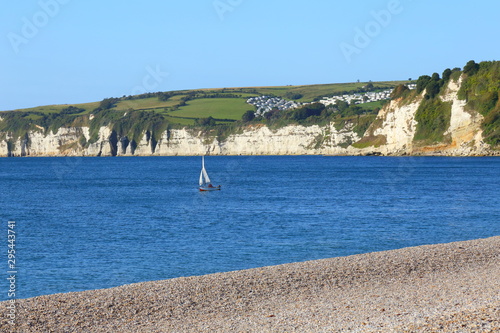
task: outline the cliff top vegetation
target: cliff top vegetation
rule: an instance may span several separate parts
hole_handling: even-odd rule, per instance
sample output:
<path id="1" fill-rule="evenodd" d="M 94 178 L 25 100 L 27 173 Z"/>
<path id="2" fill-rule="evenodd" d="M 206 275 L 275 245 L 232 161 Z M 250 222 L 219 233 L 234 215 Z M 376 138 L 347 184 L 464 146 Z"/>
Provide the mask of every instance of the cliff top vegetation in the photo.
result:
<path id="1" fill-rule="evenodd" d="M 244 115 L 255 111 L 255 106 L 248 104 L 247 100 L 251 97 L 262 96 L 273 96 L 302 103 L 309 103 L 319 100 L 323 97 L 365 91 L 368 85 L 373 89 L 391 89 L 402 81 L 390 81 L 392 82 L 330 84 L 295 86 L 234 88 L 191 90 L 146 93 L 141 95 L 107 98 L 99 102 L 69 105 L 53 105 L 1 112 L 0 131 L 5 136 L 8 132 L 10 137 L 20 138 L 30 131 L 56 132 L 60 127 L 81 126 L 90 126 L 91 137 L 87 144 L 97 140 L 99 126 L 110 126 L 117 131 L 118 135 L 136 139 L 148 131 L 154 136 L 159 136 L 158 131 L 178 127 L 209 127 L 221 135 L 227 134 L 239 126 L 245 125 L 250 120 L 243 118 Z M 310 118 L 303 110 L 290 114 L 284 114 L 279 122 L 274 119 L 260 119 L 264 122 L 272 122 L 275 126 L 289 122 L 300 122 L 313 123 L 318 118 Z M 365 112 L 372 113 L 380 108 L 380 103 L 371 103 L 351 110 L 353 115 L 361 109 Z M 341 109 L 346 109 L 344 104 Z"/>
<path id="2" fill-rule="evenodd" d="M 82 140 L 82 146 L 97 141 L 100 126 L 109 126 L 120 136 L 136 142 L 145 134 L 157 139 L 168 128 L 189 127 L 201 129 L 208 133 L 216 133 L 221 139 L 245 126 L 258 123 L 274 128 L 293 124 L 310 125 L 334 122 L 339 129 L 349 122 L 360 137 L 373 122 L 384 101 L 361 104 L 351 104 L 339 100 L 333 105 L 326 106 L 317 102 L 324 97 L 370 91 L 377 91 L 395 88 L 390 98 L 397 99 L 404 104 L 423 98 L 416 115 L 417 129 L 415 141 L 424 144 L 445 142 L 449 139 L 444 134 L 449 126 L 451 114 L 451 103 L 441 101 L 450 80 L 457 82 L 462 79 L 459 98 L 467 101 L 467 108 L 479 112 L 484 118 L 483 126 L 485 142 L 495 146 L 500 145 L 500 61 L 477 62 L 471 60 L 462 68 L 446 69 L 442 74 L 422 75 L 415 81 L 401 81 L 312 85 L 298 86 L 231 88 L 155 92 L 138 95 L 107 98 L 99 102 L 70 105 L 54 105 L 0 112 L 0 132 L 3 138 L 18 138 L 26 136 L 29 131 L 57 132 L 60 127 L 85 126 L 90 127 L 90 140 Z M 255 114 L 256 107 L 247 103 L 248 98 L 266 95 L 302 103 L 299 108 L 284 110 L 273 109 L 263 114 Z M 410 90 L 406 85 L 411 82 L 416 84 L 416 89 Z"/>

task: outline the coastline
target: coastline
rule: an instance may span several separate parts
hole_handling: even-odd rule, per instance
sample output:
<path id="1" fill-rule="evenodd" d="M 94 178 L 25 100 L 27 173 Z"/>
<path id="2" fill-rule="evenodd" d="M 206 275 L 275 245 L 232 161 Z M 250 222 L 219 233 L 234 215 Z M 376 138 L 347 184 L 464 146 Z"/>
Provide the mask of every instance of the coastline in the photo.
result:
<path id="1" fill-rule="evenodd" d="M 17 158 L 118 158 L 141 157 L 190 157 L 213 156 L 226 156 L 230 157 L 235 156 L 251 157 L 268 156 L 313 156 L 336 157 L 445 157 L 462 158 L 473 157 L 477 158 L 486 157 L 500 157 L 500 150 L 492 150 L 488 153 L 468 154 L 451 154 L 444 152 L 418 153 L 411 154 L 407 153 L 393 154 L 383 154 L 378 152 L 368 151 L 362 151 L 347 153 L 336 153 L 336 154 L 316 152 L 306 153 L 259 153 L 255 154 L 241 153 L 206 153 L 200 152 L 189 154 L 138 154 L 118 155 L 114 156 L 108 155 L 96 155 L 74 154 L 43 154 L 21 155 L 13 155 L 9 156 L 5 155 L 0 155 L 0 158 L 4 159 Z"/>
<path id="2" fill-rule="evenodd" d="M 444 244 L 429 245 L 379 252 L 208 275 L 139 283 L 106 289 L 42 296 L 16 301 L 17 310 L 15 327 L 10 326 L 5 319 L 0 324 L 0 331 L 33 332 L 290 332 L 341 332 L 345 331 L 380 332 L 390 331 L 407 332 L 500 331 L 500 236 L 490 238 Z M 0 303 L 5 310 L 6 301 Z"/>

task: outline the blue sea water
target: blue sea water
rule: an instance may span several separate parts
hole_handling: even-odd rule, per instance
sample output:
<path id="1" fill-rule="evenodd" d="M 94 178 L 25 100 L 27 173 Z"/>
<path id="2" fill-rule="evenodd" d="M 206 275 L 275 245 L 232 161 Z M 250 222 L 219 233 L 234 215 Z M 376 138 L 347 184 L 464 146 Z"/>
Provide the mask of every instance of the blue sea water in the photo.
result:
<path id="1" fill-rule="evenodd" d="M 202 159 L 197 157 L 43 158 L 0 158 L 1 211 L 0 232 L 0 251 L 4 254 L 3 275 L 7 277 L 8 221 L 16 221 L 16 298 L 25 298 L 39 295 L 111 287 L 130 283 L 235 270 L 300 261 L 341 256 L 427 244 L 466 240 L 500 235 L 500 159 L 496 158 L 272 156 L 250 157 L 246 156 L 216 157 L 208 156 L 205 164 L 214 184 L 222 184 L 222 191 L 201 193 L 196 190 Z M 0 293 L 0 300 L 7 299 L 7 291 Z M 7 279 L 4 284 L 0 290 L 8 290 Z"/>

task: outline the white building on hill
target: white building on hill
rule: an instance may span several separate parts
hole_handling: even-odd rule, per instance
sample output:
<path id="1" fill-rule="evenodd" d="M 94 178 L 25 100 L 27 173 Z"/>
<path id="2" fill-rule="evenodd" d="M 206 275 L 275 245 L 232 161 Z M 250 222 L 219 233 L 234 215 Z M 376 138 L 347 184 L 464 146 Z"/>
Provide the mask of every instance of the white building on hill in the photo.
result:
<path id="1" fill-rule="evenodd" d="M 281 111 L 290 109 L 297 108 L 303 105 L 302 103 L 298 103 L 293 101 L 289 101 L 279 97 L 261 96 L 256 97 L 252 97 L 247 100 L 247 103 L 253 105 L 257 108 L 256 115 L 262 115 L 265 113 L 270 111 L 275 108 Z"/>

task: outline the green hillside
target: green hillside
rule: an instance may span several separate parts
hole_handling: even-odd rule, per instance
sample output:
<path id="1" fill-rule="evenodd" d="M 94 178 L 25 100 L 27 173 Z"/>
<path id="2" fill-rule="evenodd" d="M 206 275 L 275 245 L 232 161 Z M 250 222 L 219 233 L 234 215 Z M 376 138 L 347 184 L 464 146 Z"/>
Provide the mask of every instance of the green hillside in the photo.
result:
<path id="1" fill-rule="evenodd" d="M 417 88 L 411 92 L 396 88 L 395 93 L 399 91 L 400 96 L 407 100 L 413 99 L 424 92 L 424 99 L 416 113 L 417 129 L 415 141 L 424 145 L 436 143 L 449 143 L 450 137 L 445 135 L 450 124 L 451 112 L 451 103 L 443 102 L 441 98 L 445 92 L 445 88 L 450 80 L 458 81 L 461 76 L 463 80 L 458 97 L 467 102 L 466 106 L 469 110 L 479 112 L 484 118 L 482 125 L 484 141 L 493 146 L 500 146 L 500 61 L 485 61 L 480 63 L 470 60 L 462 70 L 458 68 L 446 69 L 441 76 L 437 73 L 433 73 L 432 76 L 424 75 L 417 80 Z"/>
<path id="2" fill-rule="evenodd" d="M 80 143 L 85 146 L 98 140 L 98 131 L 101 126 L 110 126 L 121 137 L 126 136 L 138 141 L 147 131 L 152 137 L 159 137 L 167 128 L 186 127 L 198 127 L 215 128 L 219 136 L 224 136 L 236 130 L 240 126 L 246 125 L 242 118 L 245 113 L 253 113 L 257 108 L 247 103 L 247 98 L 266 95 L 301 102 L 312 102 L 327 96 L 342 94 L 349 94 L 361 91 L 368 83 L 356 83 L 330 84 L 296 86 L 229 88 L 189 90 L 149 93 L 133 96 L 125 96 L 118 98 L 107 98 L 99 102 L 68 105 L 51 105 L 1 112 L 0 131 L 3 140 L 9 136 L 14 139 L 26 136 L 29 131 L 57 132 L 60 127 L 86 126 L 90 128 L 91 139 L 87 141 L 83 136 Z M 304 108 L 283 112 L 279 115 L 272 111 L 267 118 L 254 119 L 253 122 L 265 122 L 268 126 L 277 127 L 292 123 L 312 124 L 316 122 L 325 122 L 334 116 L 339 124 L 356 116 L 359 123 L 361 117 L 371 116 L 367 120 L 379 109 L 380 103 L 348 107 L 344 104 L 335 116 L 332 109 L 322 110 Z M 370 83 L 373 89 L 388 89 L 405 82 L 394 81 Z M 367 121 L 363 120 L 364 125 L 359 127 L 360 132 L 365 129 Z"/>
<path id="3" fill-rule="evenodd" d="M 290 96 L 295 97 L 297 102 L 312 102 L 326 96 L 331 96 L 343 93 L 353 93 L 367 85 L 366 82 L 353 83 L 330 84 L 295 86 L 269 87 L 227 88 L 200 90 L 192 90 L 152 93 L 135 96 L 116 98 L 113 104 L 109 109 L 117 111 L 152 111 L 170 116 L 171 122 L 175 123 L 175 118 L 190 118 L 193 125 L 196 118 L 203 117 L 212 117 L 216 119 L 240 120 L 245 111 L 255 109 L 252 105 L 246 103 L 247 99 L 254 96 L 274 96 L 291 100 Z M 8 112 L 18 112 L 34 114 L 40 116 L 59 113 L 71 105 L 50 105 L 14 110 Z M 72 104 L 71 106 L 82 109 L 81 115 L 94 113 L 101 107 L 99 102 Z M 374 82 L 375 87 L 382 89 L 390 89 L 404 82 L 400 81 L 390 81 L 388 82 Z M 183 125 L 187 122 L 178 121 Z"/>
<path id="4" fill-rule="evenodd" d="M 203 98 L 201 99 L 197 99 L 187 102 L 187 105 L 169 113 L 170 116 L 175 117 L 184 117 L 196 119 L 197 118 L 206 118 L 211 116 L 214 118 L 220 119 L 239 120 L 247 110 L 252 110 L 253 106 L 247 104 L 245 98 L 217 98 L 207 99 Z"/>
<path id="5" fill-rule="evenodd" d="M 417 113 L 418 126 L 416 139 L 426 144 L 446 140 L 443 134 L 449 123 L 449 105 L 441 103 L 436 97 L 449 79 L 456 80 L 462 73 L 461 69 L 445 70 L 442 78 L 436 73 L 432 76 L 421 76 L 417 82 L 417 90 L 409 91 L 405 86 L 409 81 L 368 82 L 271 87 L 258 87 L 203 89 L 148 93 L 140 95 L 105 99 L 99 102 L 68 105 L 51 105 L 1 112 L 0 131 L 5 138 L 7 133 L 14 138 L 25 136 L 28 131 L 56 131 L 61 127 L 86 126 L 90 128 L 91 138 L 88 142 L 82 139 L 82 146 L 97 140 L 98 129 L 102 126 L 109 126 L 121 137 L 127 136 L 133 140 L 138 140 L 147 132 L 153 137 L 157 137 L 168 128 L 185 127 L 206 127 L 217 131 L 209 131 L 223 137 L 250 123 L 262 123 L 274 128 L 294 124 L 312 125 L 334 122 L 338 128 L 349 122 L 353 124 L 359 135 L 363 134 L 375 118 L 384 101 L 354 105 L 342 102 L 326 107 L 322 104 L 314 102 L 326 97 L 361 92 L 385 90 L 399 87 L 393 93 L 393 98 L 403 98 L 409 101 L 426 89 L 426 100 Z M 461 93 L 462 98 L 467 100 L 469 107 L 479 110 L 485 117 L 484 127 L 488 143 L 499 144 L 499 120 L 500 108 L 498 100 L 500 68 L 499 62 L 483 62 L 479 64 L 470 61 L 464 69 L 465 79 Z M 266 95 L 303 103 L 312 103 L 301 107 L 284 111 L 275 110 L 255 118 L 256 107 L 247 103 L 248 98 Z"/>
<path id="6" fill-rule="evenodd" d="M 13 110 L 7 111 L 2 112 L 17 112 L 38 113 L 43 114 L 60 113 L 64 109 L 70 106 L 73 106 L 84 109 L 86 111 L 83 113 L 87 113 L 99 107 L 99 102 L 90 102 L 92 103 L 70 104 L 72 105 L 67 104 L 53 105 L 40 106 L 22 109 Z"/>
<path id="7" fill-rule="evenodd" d="M 274 95 L 287 98 L 287 94 L 300 94 L 304 96 L 296 100 L 299 102 L 312 102 L 322 97 L 336 95 L 342 93 L 350 93 L 362 88 L 368 84 L 367 82 L 357 82 L 355 83 L 327 84 L 296 86 L 268 87 L 263 87 L 255 88 L 259 95 Z M 407 81 L 387 81 L 383 82 L 373 82 L 374 86 L 386 89 L 391 89 L 402 83 L 407 83 Z"/>
<path id="8" fill-rule="evenodd" d="M 486 142 L 494 146 L 500 146 L 500 62 L 496 61 L 482 62 L 478 64 L 471 60 L 464 68 L 465 79 L 459 92 L 459 98 L 467 101 L 467 105 L 470 109 L 478 111 L 485 118 L 482 125 L 484 138 Z"/>
<path id="9" fill-rule="evenodd" d="M 99 129 L 103 126 L 109 126 L 117 137 L 127 137 L 133 145 L 145 135 L 156 140 L 168 129 L 184 127 L 201 129 L 222 139 L 250 124 L 263 124 L 271 128 L 277 128 L 291 124 L 308 125 L 334 123 L 338 129 L 349 123 L 361 137 L 376 118 L 378 111 L 386 101 L 381 101 L 359 104 L 337 101 L 335 105 L 326 106 L 316 102 L 323 98 L 337 95 L 380 91 L 395 88 L 390 98 L 398 99 L 403 103 L 410 103 L 423 94 L 424 99 L 416 113 L 417 129 L 415 138 L 416 144 L 427 145 L 442 142 L 446 142 L 451 138 L 445 133 L 450 124 L 451 103 L 442 102 L 441 98 L 449 81 L 463 79 L 459 97 L 467 102 L 467 107 L 480 113 L 484 117 L 483 126 L 485 141 L 494 146 L 500 145 L 500 62 L 478 62 L 470 61 L 464 68 L 446 69 L 442 74 L 422 75 L 416 82 L 416 89 L 410 91 L 406 85 L 409 81 L 365 82 L 295 86 L 204 89 L 146 93 L 141 95 L 110 98 L 97 102 L 69 105 L 51 105 L 0 112 L 0 139 L 10 141 L 25 137 L 29 143 L 28 131 L 37 131 L 47 134 L 50 130 L 55 133 L 60 127 L 90 127 L 90 140 L 82 136 L 80 144 L 84 147 L 97 140 Z M 283 110 L 273 109 L 264 113 L 256 114 L 257 107 L 246 102 L 249 98 L 263 96 L 276 97 L 305 104 L 295 108 Z M 368 137 L 356 144 L 365 146 L 381 144 L 377 139 Z"/>

